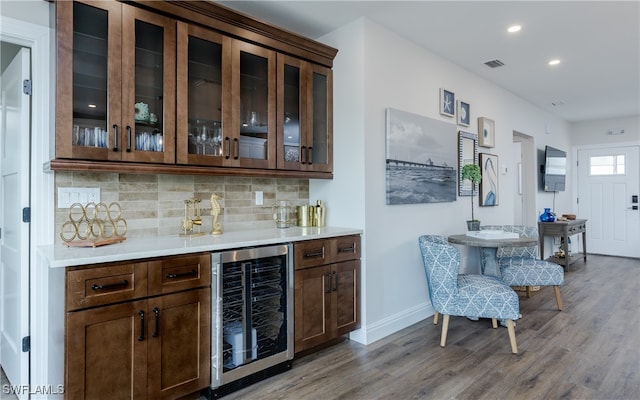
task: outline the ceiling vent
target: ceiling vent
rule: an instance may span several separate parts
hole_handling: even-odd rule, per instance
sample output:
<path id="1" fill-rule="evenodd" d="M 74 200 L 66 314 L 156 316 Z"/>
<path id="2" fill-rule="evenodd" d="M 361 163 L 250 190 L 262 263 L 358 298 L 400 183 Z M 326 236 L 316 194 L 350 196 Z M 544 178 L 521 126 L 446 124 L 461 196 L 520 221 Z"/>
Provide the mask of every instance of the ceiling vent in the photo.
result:
<path id="1" fill-rule="evenodd" d="M 504 63 L 499 60 L 495 59 L 495 60 L 488 61 L 484 63 L 486 65 L 491 68 L 495 68 L 499 67 L 504 66 Z"/>

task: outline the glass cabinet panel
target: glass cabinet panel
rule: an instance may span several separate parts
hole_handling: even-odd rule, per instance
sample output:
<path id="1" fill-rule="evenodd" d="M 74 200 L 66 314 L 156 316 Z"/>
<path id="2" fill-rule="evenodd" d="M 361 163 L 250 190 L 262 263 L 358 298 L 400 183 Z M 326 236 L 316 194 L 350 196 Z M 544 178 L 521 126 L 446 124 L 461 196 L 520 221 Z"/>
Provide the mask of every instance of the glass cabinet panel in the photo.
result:
<path id="1" fill-rule="evenodd" d="M 332 72 L 330 69 L 316 65 L 312 66 L 311 86 L 312 103 L 311 118 L 311 129 L 310 148 L 306 159 L 302 159 L 308 164 L 308 169 L 316 171 L 331 171 L 332 165 L 332 122 L 333 118 L 332 113 Z"/>
<path id="2" fill-rule="evenodd" d="M 108 147 L 108 132 L 107 123 L 108 101 L 107 93 L 108 69 L 108 28 L 109 16 L 107 10 L 73 2 L 73 78 L 72 93 L 73 125 L 69 134 L 72 134 L 71 142 L 73 146 L 80 146 L 102 148 Z"/>
<path id="3" fill-rule="evenodd" d="M 300 81 L 301 73 L 299 67 L 290 65 L 284 65 L 284 87 L 283 126 L 284 162 L 300 162 L 301 135 L 300 124 L 300 92 L 301 94 Z"/>
<path id="4" fill-rule="evenodd" d="M 136 151 L 145 151 L 164 152 L 163 118 L 164 111 L 163 106 L 163 78 L 164 74 L 163 67 L 163 28 L 140 20 L 135 20 L 135 103 L 134 110 L 135 132 L 134 137 L 136 141 L 133 145 Z"/>
<path id="5" fill-rule="evenodd" d="M 192 154 L 218 157 L 222 155 L 222 77 L 221 73 L 222 57 L 222 45 L 195 37 L 189 35 L 188 44 L 188 128 L 188 153 Z"/>
<path id="6" fill-rule="evenodd" d="M 240 51 L 240 130 L 239 157 L 264 160 L 268 158 L 269 104 L 269 64 L 267 58 Z"/>

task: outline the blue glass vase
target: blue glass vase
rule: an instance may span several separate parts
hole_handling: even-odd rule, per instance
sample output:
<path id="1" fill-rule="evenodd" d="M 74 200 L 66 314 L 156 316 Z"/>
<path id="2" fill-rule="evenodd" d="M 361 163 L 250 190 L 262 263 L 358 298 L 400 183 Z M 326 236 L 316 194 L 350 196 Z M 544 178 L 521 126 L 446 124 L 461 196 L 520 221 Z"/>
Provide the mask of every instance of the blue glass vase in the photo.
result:
<path id="1" fill-rule="evenodd" d="M 550 208 L 544 208 L 544 212 L 541 214 L 539 218 L 541 222 L 553 222 L 555 221 L 555 217 L 553 213 L 551 213 Z"/>

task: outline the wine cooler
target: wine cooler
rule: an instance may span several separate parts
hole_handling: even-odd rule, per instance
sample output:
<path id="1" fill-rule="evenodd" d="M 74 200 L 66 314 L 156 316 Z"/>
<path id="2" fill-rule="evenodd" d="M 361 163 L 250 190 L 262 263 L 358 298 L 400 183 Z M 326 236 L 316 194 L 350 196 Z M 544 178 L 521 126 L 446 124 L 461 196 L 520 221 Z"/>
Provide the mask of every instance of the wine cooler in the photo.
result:
<path id="1" fill-rule="evenodd" d="M 271 375 L 290 368 L 294 352 L 293 345 L 293 293 L 292 248 L 290 243 L 269 246 L 245 248 L 237 250 L 212 253 L 212 289 L 214 293 L 212 297 L 212 397 L 218 397 Z"/>

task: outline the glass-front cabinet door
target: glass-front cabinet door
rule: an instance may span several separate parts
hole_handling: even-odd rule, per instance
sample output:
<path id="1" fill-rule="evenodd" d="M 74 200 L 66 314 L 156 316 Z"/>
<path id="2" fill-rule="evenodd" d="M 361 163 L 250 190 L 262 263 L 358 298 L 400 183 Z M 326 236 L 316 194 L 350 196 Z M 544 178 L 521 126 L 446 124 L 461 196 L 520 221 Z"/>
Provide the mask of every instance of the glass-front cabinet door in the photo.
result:
<path id="1" fill-rule="evenodd" d="M 229 121 L 231 96 L 230 88 L 231 82 L 229 70 L 231 39 L 209 30 L 179 21 L 178 25 L 177 88 L 177 163 L 182 164 L 221 166 L 225 163 L 224 154 L 231 153 L 230 142 L 222 139 L 231 126 Z"/>
<path id="2" fill-rule="evenodd" d="M 278 144 L 277 149 L 278 169 L 326 172 L 332 172 L 332 104 L 331 100 L 332 90 L 332 70 L 289 56 L 278 54 Z"/>
<path id="3" fill-rule="evenodd" d="M 117 2 L 97 1 L 60 1 L 56 3 L 57 33 L 57 72 L 56 157 L 92 160 L 135 161 L 162 163 L 174 163 L 175 119 L 175 20 L 164 17 Z"/>
<path id="4" fill-rule="evenodd" d="M 117 127 L 120 123 L 121 55 L 121 4 L 114 2 L 93 1 L 84 3 L 74 2 L 56 2 L 57 34 L 57 76 L 56 157 L 95 160 L 120 160 L 122 152 L 113 150 L 119 135 Z"/>
<path id="5" fill-rule="evenodd" d="M 277 119 L 278 144 L 277 149 L 277 162 L 278 168 L 292 170 L 300 170 L 302 166 L 301 154 L 307 149 L 304 141 L 307 131 L 305 123 L 307 114 L 305 105 L 307 88 L 307 80 L 305 79 L 307 63 L 294 57 L 278 54 L 277 77 L 278 84 L 277 105 L 278 112 Z"/>
<path id="6" fill-rule="evenodd" d="M 175 88 L 176 20 L 137 8 L 123 5 L 123 42 L 122 67 L 123 71 L 122 112 L 124 129 L 123 136 L 123 160 L 160 163 L 175 163 Z"/>
<path id="7" fill-rule="evenodd" d="M 236 40 L 234 40 L 232 46 L 231 64 L 232 68 L 232 108 L 231 129 L 225 129 L 223 141 L 223 156 L 227 165 L 251 168 L 274 169 L 276 165 L 276 56 L 274 51 Z"/>
<path id="8" fill-rule="evenodd" d="M 302 155 L 302 161 L 305 166 L 305 170 L 321 172 L 331 172 L 333 161 L 332 143 L 333 133 L 333 94 L 332 69 L 313 64 L 311 63 L 307 77 L 309 80 L 308 101 L 309 113 L 307 120 L 307 146 L 305 154 Z"/>

